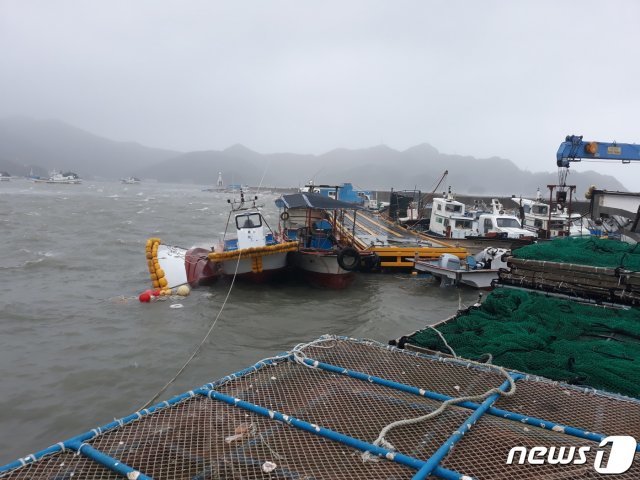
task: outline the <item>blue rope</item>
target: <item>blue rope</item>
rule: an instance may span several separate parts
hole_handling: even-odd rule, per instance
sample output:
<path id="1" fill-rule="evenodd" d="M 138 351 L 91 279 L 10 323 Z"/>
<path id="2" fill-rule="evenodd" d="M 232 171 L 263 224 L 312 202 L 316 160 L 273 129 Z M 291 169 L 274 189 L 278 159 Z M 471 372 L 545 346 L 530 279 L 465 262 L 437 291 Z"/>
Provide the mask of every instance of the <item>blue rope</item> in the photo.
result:
<path id="1" fill-rule="evenodd" d="M 419 471 L 427 462 L 383 448 L 323 427 L 318 426 L 284 414 L 221 393 L 214 390 L 200 389 L 194 392 L 235 407 L 240 408 L 270 419 L 282 422 L 288 425 L 327 439 L 341 443 L 355 449 L 373 454 Z M 470 478 L 456 472 L 437 466 L 432 470 L 434 474 L 448 480 L 458 480 Z"/>
<path id="2" fill-rule="evenodd" d="M 468 418 L 426 462 L 413 478 L 413 480 L 424 480 L 430 475 L 455 445 L 486 412 L 493 403 L 500 397 L 500 393 L 495 393 L 485 399 L 482 403 Z M 511 382 L 507 379 L 499 388 L 500 391 L 504 392 L 511 387 Z M 517 381 L 523 375 L 512 375 L 513 381 Z"/>

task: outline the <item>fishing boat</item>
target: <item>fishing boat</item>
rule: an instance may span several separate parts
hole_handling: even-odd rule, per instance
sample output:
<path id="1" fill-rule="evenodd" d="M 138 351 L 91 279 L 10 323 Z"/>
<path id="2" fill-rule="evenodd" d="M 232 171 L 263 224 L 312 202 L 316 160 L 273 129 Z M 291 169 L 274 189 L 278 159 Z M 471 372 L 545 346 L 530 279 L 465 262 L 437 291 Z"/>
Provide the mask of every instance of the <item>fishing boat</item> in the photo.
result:
<path id="1" fill-rule="evenodd" d="M 197 246 L 190 249 L 165 245 L 157 237 L 147 240 L 147 255 L 150 273 L 154 288 L 173 288 L 186 283 L 195 286 L 214 282 L 221 276 L 238 277 L 257 283 L 268 281 L 286 268 L 288 253 L 297 250 L 299 242 L 279 239 L 267 222 L 256 203 L 257 197 L 253 198 L 247 207 L 244 192 L 240 192 L 240 201 L 236 202 L 228 201 L 231 206 L 223 238 L 215 245 L 210 247 Z M 227 236 L 231 230 L 235 230 L 235 236 Z"/>
<path id="2" fill-rule="evenodd" d="M 316 194 L 336 200 L 357 205 L 372 210 L 379 210 L 380 204 L 370 191 L 366 190 L 361 190 L 355 189 L 351 183 L 343 183 L 340 185 L 322 185 L 316 184 L 311 180 L 304 186 L 299 189 L 300 193 L 309 193 Z"/>
<path id="3" fill-rule="evenodd" d="M 430 274 L 439 280 L 442 287 L 464 285 L 479 289 L 492 289 L 493 282 L 498 279 L 500 268 L 507 268 L 507 264 L 502 258 L 511 252 L 506 249 L 489 247 L 476 254 L 468 256 L 461 260 L 458 256 L 450 254 L 443 254 L 436 260 L 422 260 L 418 258 L 414 258 L 414 267 L 416 271 Z"/>
<path id="4" fill-rule="evenodd" d="M 126 178 L 121 179 L 121 183 L 124 184 L 139 184 L 141 183 L 140 179 L 136 177 L 131 176 Z"/>
<path id="5" fill-rule="evenodd" d="M 9 181 L 11 180 L 11 176 L 8 172 L 2 171 L 0 173 L 0 181 Z"/>
<path id="6" fill-rule="evenodd" d="M 506 211 L 498 199 L 492 198 L 489 206 L 477 202 L 473 209 L 467 209 L 463 202 L 457 201 L 450 189 L 440 198 L 434 198 L 429 226 L 429 232 L 436 236 L 454 239 L 475 238 L 473 237 L 515 239 L 529 241 L 535 237 L 534 233 L 523 228 L 518 217 Z"/>
<path id="7" fill-rule="evenodd" d="M 379 264 L 379 259 L 375 253 L 368 251 L 359 251 L 353 244 L 352 237 L 347 236 L 343 230 L 338 228 L 334 219 L 344 217 L 345 211 L 355 212 L 361 208 L 353 203 L 336 200 L 318 193 L 305 192 L 296 194 L 284 195 L 276 201 L 276 205 L 283 210 L 280 215 L 279 229 L 283 238 L 297 242 L 298 248 L 293 254 L 293 263 L 295 267 L 309 283 L 327 288 L 345 288 L 353 281 L 355 270 L 371 270 Z"/>
<path id="8" fill-rule="evenodd" d="M 512 197 L 512 201 L 518 204 L 523 228 L 527 229 L 534 233 L 538 238 L 547 239 L 552 239 L 561 236 L 573 236 L 590 235 L 591 231 L 587 228 L 588 223 L 580 213 L 573 213 L 569 214 L 566 209 L 556 205 L 556 209 L 552 209 L 550 205 L 544 202 L 540 190 L 538 189 L 534 200 L 521 197 Z"/>
<path id="9" fill-rule="evenodd" d="M 38 183 L 59 184 L 81 184 L 82 182 L 78 174 L 69 171 L 64 173 L 58 172 L 54 170 L 47 179 L 34 179 L 34 182 Z"/>

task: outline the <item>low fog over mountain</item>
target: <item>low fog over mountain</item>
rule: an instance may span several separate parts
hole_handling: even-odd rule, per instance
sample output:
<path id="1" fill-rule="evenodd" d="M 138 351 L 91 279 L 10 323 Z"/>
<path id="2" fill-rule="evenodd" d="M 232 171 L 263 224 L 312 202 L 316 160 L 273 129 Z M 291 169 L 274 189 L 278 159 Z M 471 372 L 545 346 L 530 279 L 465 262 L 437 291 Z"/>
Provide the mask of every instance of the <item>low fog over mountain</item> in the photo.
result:
<path id="1" fill-rule="evenodd" d="M 32 168 L 35 174 L 43 175 L 53 169 L 74 171 L 84 178 L 118 179 L 132 175 L 164 182 L 186 182 L 213 186 L 221 171 L 225 184 L 236 183 L 274 187 L 300 186 L 311 180 L 317 183 L 336 184 L 350 182 L 363 189 L 381 190 L 418 188 L 423 191 L 431 191 L 446 169 L 449 173 L 446 183 L 439 191 L 451 185 L 456 192 L 481 195 L 502 194 L 532 194 L 538 187 L 546 192 L 546 185 L 558 183 L 555 162 L 555 152 L 549 152 L 549 158 L 539 164 L 546 172 L 531 172 L 520 169 L 511 160 L 495 157 L 482 159 L 442 153 L 426 142 L 400 152 L 383 145 L 358 150 L 336 149 L 320 155 L 310 155 L 286 153 L 261 154 L 241 145 L 235 145 L 221 151 L 180 152 L 146 147 L 132 142 L 116 142 L 90 133 L 56 120 L 36 120 L 20 117 L 0 119 L 0 169 L 15 175 L 27 175 Z M 593 172 L 571 172 L 567 183 L 577 185 L 579 197 L 592 184 L 611 190 L 625 190 L 624 186 L 614 177 Z"/>

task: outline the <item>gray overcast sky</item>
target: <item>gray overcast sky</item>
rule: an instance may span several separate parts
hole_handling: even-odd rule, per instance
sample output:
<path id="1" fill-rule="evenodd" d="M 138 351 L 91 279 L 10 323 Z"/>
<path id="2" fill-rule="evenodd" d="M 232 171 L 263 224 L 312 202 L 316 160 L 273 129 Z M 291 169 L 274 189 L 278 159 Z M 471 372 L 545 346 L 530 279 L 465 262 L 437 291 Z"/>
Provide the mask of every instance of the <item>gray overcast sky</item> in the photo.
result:
<path id="1" fill-rule="evenodd" d="M 0 0 L 0 116 L 19 114 L 41 118 L 57 118 L 105 137 L 179 150 L 222 149 L 239 142 L 259 152 L 321 153 L 337 147 L 360 148 L 383 143 L 400 150 L 426 141 L 445 153 L 504 157 L 531 171 L 555 171 L 555 151 L 567 133 L 580 134 L 591 140 L 640 143 L 637 118 L 640 107 L 638 51 L 640 47 L 640 2 L 634 0 L 582 1 L 338 0 L 227 1 L 107 0 L 100 1 L 26 0 Z M 584 163 L 572 169 L 592 169 L 618 177 L 629 188 L 640 191 L 640 162 L 630 165 Z"/>

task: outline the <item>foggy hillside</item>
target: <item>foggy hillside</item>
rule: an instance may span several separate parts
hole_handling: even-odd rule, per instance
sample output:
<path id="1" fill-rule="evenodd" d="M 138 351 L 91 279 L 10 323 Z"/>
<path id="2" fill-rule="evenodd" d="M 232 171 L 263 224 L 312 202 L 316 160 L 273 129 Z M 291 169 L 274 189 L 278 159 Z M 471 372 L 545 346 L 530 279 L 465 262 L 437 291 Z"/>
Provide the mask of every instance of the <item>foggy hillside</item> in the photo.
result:
<path id="1" fill-rule="evenodd" d="M 261 154 L 241 145 L 234 145 L 222 151 L 212 150 L 185 153 L 146 147 L 136 143 L 113 141 L 54 120 L 36 120 L 20 117 L 0 119 L 0 169 L 15 175 L 27 175 L 32 167 L 35 175 L 43 175 L 53 169 L 74 171 L 84 178 L 100 177 L 108 179 L 118 179 L 132 175 L 164 182 L 186 182 L 212 186 L 216 181 L 221 171 L 225 184 L 237 183 L 255 186 L 261 183 L 265 187 L 296 187 L 312 180 L 317 184 L 336 184 L 350 182 L 362 189 L 380 190 L 417 188 L 425 192 L 431 191 L 446 169 L 450 173 L 440 192 L 450 184 L 455 192 L 481 195 L 533 194 L 538 187 L 546 192 L 546 185 L 558 183 L 555 164 L 555 152 L 550 152 L 548 162 L 540 167 L 549 171 L 533 173 L 518 168 L 512 161 L 496 157 L 480 159 L 469 156 L 447 155 L 425 142 L 400 152 L 384 145 L 361 149 L 335 149 L 320 155 L 284 153 Z M 616 178 L 592 172 L 571 172 L 567 183 L 578 185 L 577 193 L 580 198 L 591 184 L 610 190 L 627 190 Z"/>
<path id="2" fill-rule="evenodd" d="M 372 190 L 409 189 L 417 188 L 425 192 L 433 189 L 446 169 L 449 173 L 446 181 L 439 191 L 450 184 L 456 192 L 483 195 L 534 194 L 537 188 L 546 192 L 546 185 L 558 183 L 557 172 L 529 172 L 522 170 L 509 160 L 500 158 L 477 159 L 473 157 L 442 154 L 427 143 L 402 151 L 398 151 L 385 146 L 354 150 L 336 149 L 321 155 L 274 154 L 263 155 L 238 145 L 222 151 L 210 151 L 185 154 L 167 161 L 152 169 L 154 175 L 161 181 L 188 181 L 196 183 L 214 184 L 218 177 L 218 172 L 222 172 L 225 184 L 236 183 L 258 185 L 263 177 L 262 185 L 266 187 L 302 186 L 311 179 L 317 184 L 338 184 L 349 181 L 359 188 Z M 567 183 L 576 185 L 579 198 L 593 183 L 600 188 L 614 190 L 627 190 L 616 178 L 592 172 L 570 172 Z M 555 169 L 555 156 L 551 155 L 549 162 L 549 170 Z M 141 169 L 138 175 L 147 176 L 152 174 L 149 170 Z"/>
<path id="3" fill-rule="evenodd" d="M 23 117 L 0 118 L 0 170 L 7 170 L 13 175 L 27 175 L 32 167 L 35 175 L 44 175 L 53 169 L 76 172 L 83 178 L 100 177 L 117 179 L 130 176 L 135 168 L 154 164 L 167 158 L 176 156 L 179 152 L 145 147 L 131 142 L 116 142 L 90 133 L 57 120 L 39 120 Z"/>

